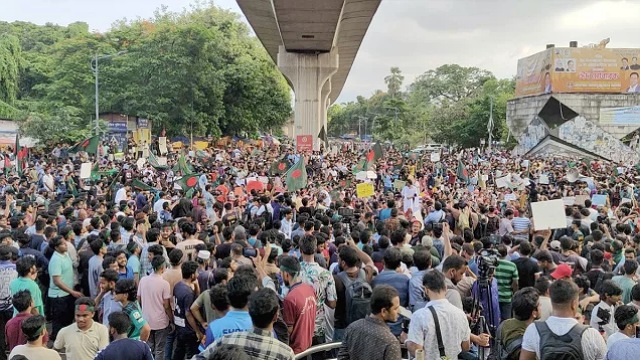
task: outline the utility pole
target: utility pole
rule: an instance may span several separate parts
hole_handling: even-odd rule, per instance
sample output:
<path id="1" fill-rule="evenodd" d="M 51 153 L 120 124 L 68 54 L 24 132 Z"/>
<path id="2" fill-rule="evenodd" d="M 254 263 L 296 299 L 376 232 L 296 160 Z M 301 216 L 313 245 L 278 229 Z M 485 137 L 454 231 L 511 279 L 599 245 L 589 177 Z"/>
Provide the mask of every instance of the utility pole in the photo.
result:
<path id="1" fill-rule="evenodd" d="M 127 53 L 127 51 L 121 51 L 115 54 L 103 55 L 99 55 L 96 53 L 94 58 L 91 63 L 91 68 L 94 73 L 95 77 L 95 134 L 99 136 L 99 59 L 107 59 L 118 56 L 123 55 Z"/>
<path id="2" fill-rule="evenodd" d="M 492 146 L 492 138 L 493 124 L 494 126 L 493 119 L 493 97 L 491 97 L 490 100 L 490 115 L 488 125 L 488 149 L 491 150 Z"/>

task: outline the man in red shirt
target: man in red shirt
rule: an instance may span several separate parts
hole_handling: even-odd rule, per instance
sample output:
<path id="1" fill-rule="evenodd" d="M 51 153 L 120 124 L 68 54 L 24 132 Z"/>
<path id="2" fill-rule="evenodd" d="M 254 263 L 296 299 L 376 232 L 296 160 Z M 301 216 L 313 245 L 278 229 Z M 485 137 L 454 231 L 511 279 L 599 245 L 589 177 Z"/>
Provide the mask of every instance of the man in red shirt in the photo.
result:
<path id="1" fill-rule="evenodd" d="M 283 320 L 287 325 L 290 336 L 290 346 L 296 355 L 306 350 L 311 346 L 314 333 L 316 310 L 316 295 L 313 287 L 302 282 L 299 276 L 301 269 L 299 261 L 295 258 L 286 256 L 280 260 L 280 268 L 285 285 L 290 289 L 284 300 L 283 309 Z"/>
<path id="2" fill-rule="evenodd" d="M 25 319 L 33 316 L 32 312 L 34 307 L 34 302 L 29 291 L 27 290 L 22 290 L 13 295 L 12 302 L 15 309 L 18 313 L 12 319 L 7 322 L 5 330 L 5 336 L 8 347 L 8 351 L 11 352 L 15 346 L 22 345 L 27 343 L 27 339 L 21 328 L 21 322 Z M 45 345 L 48 341 L 48 334 L 44 333 L 43 342 Z"/>

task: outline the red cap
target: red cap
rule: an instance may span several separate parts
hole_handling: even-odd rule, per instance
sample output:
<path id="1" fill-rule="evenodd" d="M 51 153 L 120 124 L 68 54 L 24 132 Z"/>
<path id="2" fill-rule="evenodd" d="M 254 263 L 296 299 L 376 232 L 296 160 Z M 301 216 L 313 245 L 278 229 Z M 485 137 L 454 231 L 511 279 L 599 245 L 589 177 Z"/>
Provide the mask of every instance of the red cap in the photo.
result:
<path id="1" fill-rule="evenodd" d="M 568 277 L 571 277 L 572 275 L 573 270 L 571 268 L 568 264 L 561 264 L 557 266 L 557 268 L 551 273 L 551 277 L 556 280 Z"/>

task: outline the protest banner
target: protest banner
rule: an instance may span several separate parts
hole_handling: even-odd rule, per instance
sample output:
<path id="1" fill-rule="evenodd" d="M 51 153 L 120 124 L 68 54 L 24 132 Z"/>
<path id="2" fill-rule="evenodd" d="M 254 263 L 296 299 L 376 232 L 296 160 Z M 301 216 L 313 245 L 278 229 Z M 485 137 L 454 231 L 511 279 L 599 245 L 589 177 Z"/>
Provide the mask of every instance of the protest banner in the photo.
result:
<path id="1" fill-rule="evenodd" d="M 562 199 L 558 199 L 547 201 L 530 203 L 533 217 L 533 221 L 535 230 L 557 229 L 566 228 L 567 225 L 566 220 L 564 203 Z"/>

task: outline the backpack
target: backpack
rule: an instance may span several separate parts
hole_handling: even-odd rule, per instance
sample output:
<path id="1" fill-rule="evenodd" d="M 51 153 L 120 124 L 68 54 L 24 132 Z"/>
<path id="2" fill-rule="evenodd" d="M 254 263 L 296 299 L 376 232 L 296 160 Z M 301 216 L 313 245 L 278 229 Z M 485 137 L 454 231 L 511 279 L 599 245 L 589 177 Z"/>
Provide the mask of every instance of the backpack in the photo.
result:
<path id="1" fill-rule="evenodd" d="M 581 342 L 583 333 L 590 327 L 586 325 L 576 324 L 567 334 L 560 336 L 552 332 L 545 321 L 536 321 L 535 325 L 540 337 L 540 352 L 541 356 L 540 360 L 580 360 L 584 358 Z"/>
<path id="2" fill-rule="evenodd" d="M 496 216 L 492 217 L 488 217 L 486 227 L 486 235 L 490 235 L 494 234 L 498 231 L 499 227 L 499 218 Z"/>
<path id="3" fill-rule="evenodd" d="M 473 228 L 474 234 L 474 238 L 476 239 L 480 239 L 485 236 L 487 235 L 487 230 L 486 232 L 487 226 L 487 219 L 484 215 L 479 215 L 478 224 Z"/>
<path id="4" fill-rule="evenodd" d="M 490 360 L 515 360 L 519 359 L 521 349 L 523 340 L 523 336 L 519 336 L 510 340 L 506 345 L 502 341 L 502 326 L 499 326 L 495 337 L 496 341 L 497 349 L 496 351 L 491 351 L 491 355 L 489 357 Z"/>
<path id="5" fill-rule="evenodd" d="M 367 283 L 364 271 L 361 269 L 356 279 L 352 279 L 343 271 L 337 275 L 343 283 L 345 288 L 346 302 L 346 324 L 348 325 L 357 320 L 365 318 L 366 316 L 370 314 L 370 305 L 372 293 L 372 287 Z"/>
<path id="6" fill-rule="evenodd" d="M 273 228 L 273 214 L 271 213 L 266 205 L 263 205 L 264 209 L 264 211 L 258 216 L 263 218 L 264 220 L 264 230 L 268 230 Z"/>

